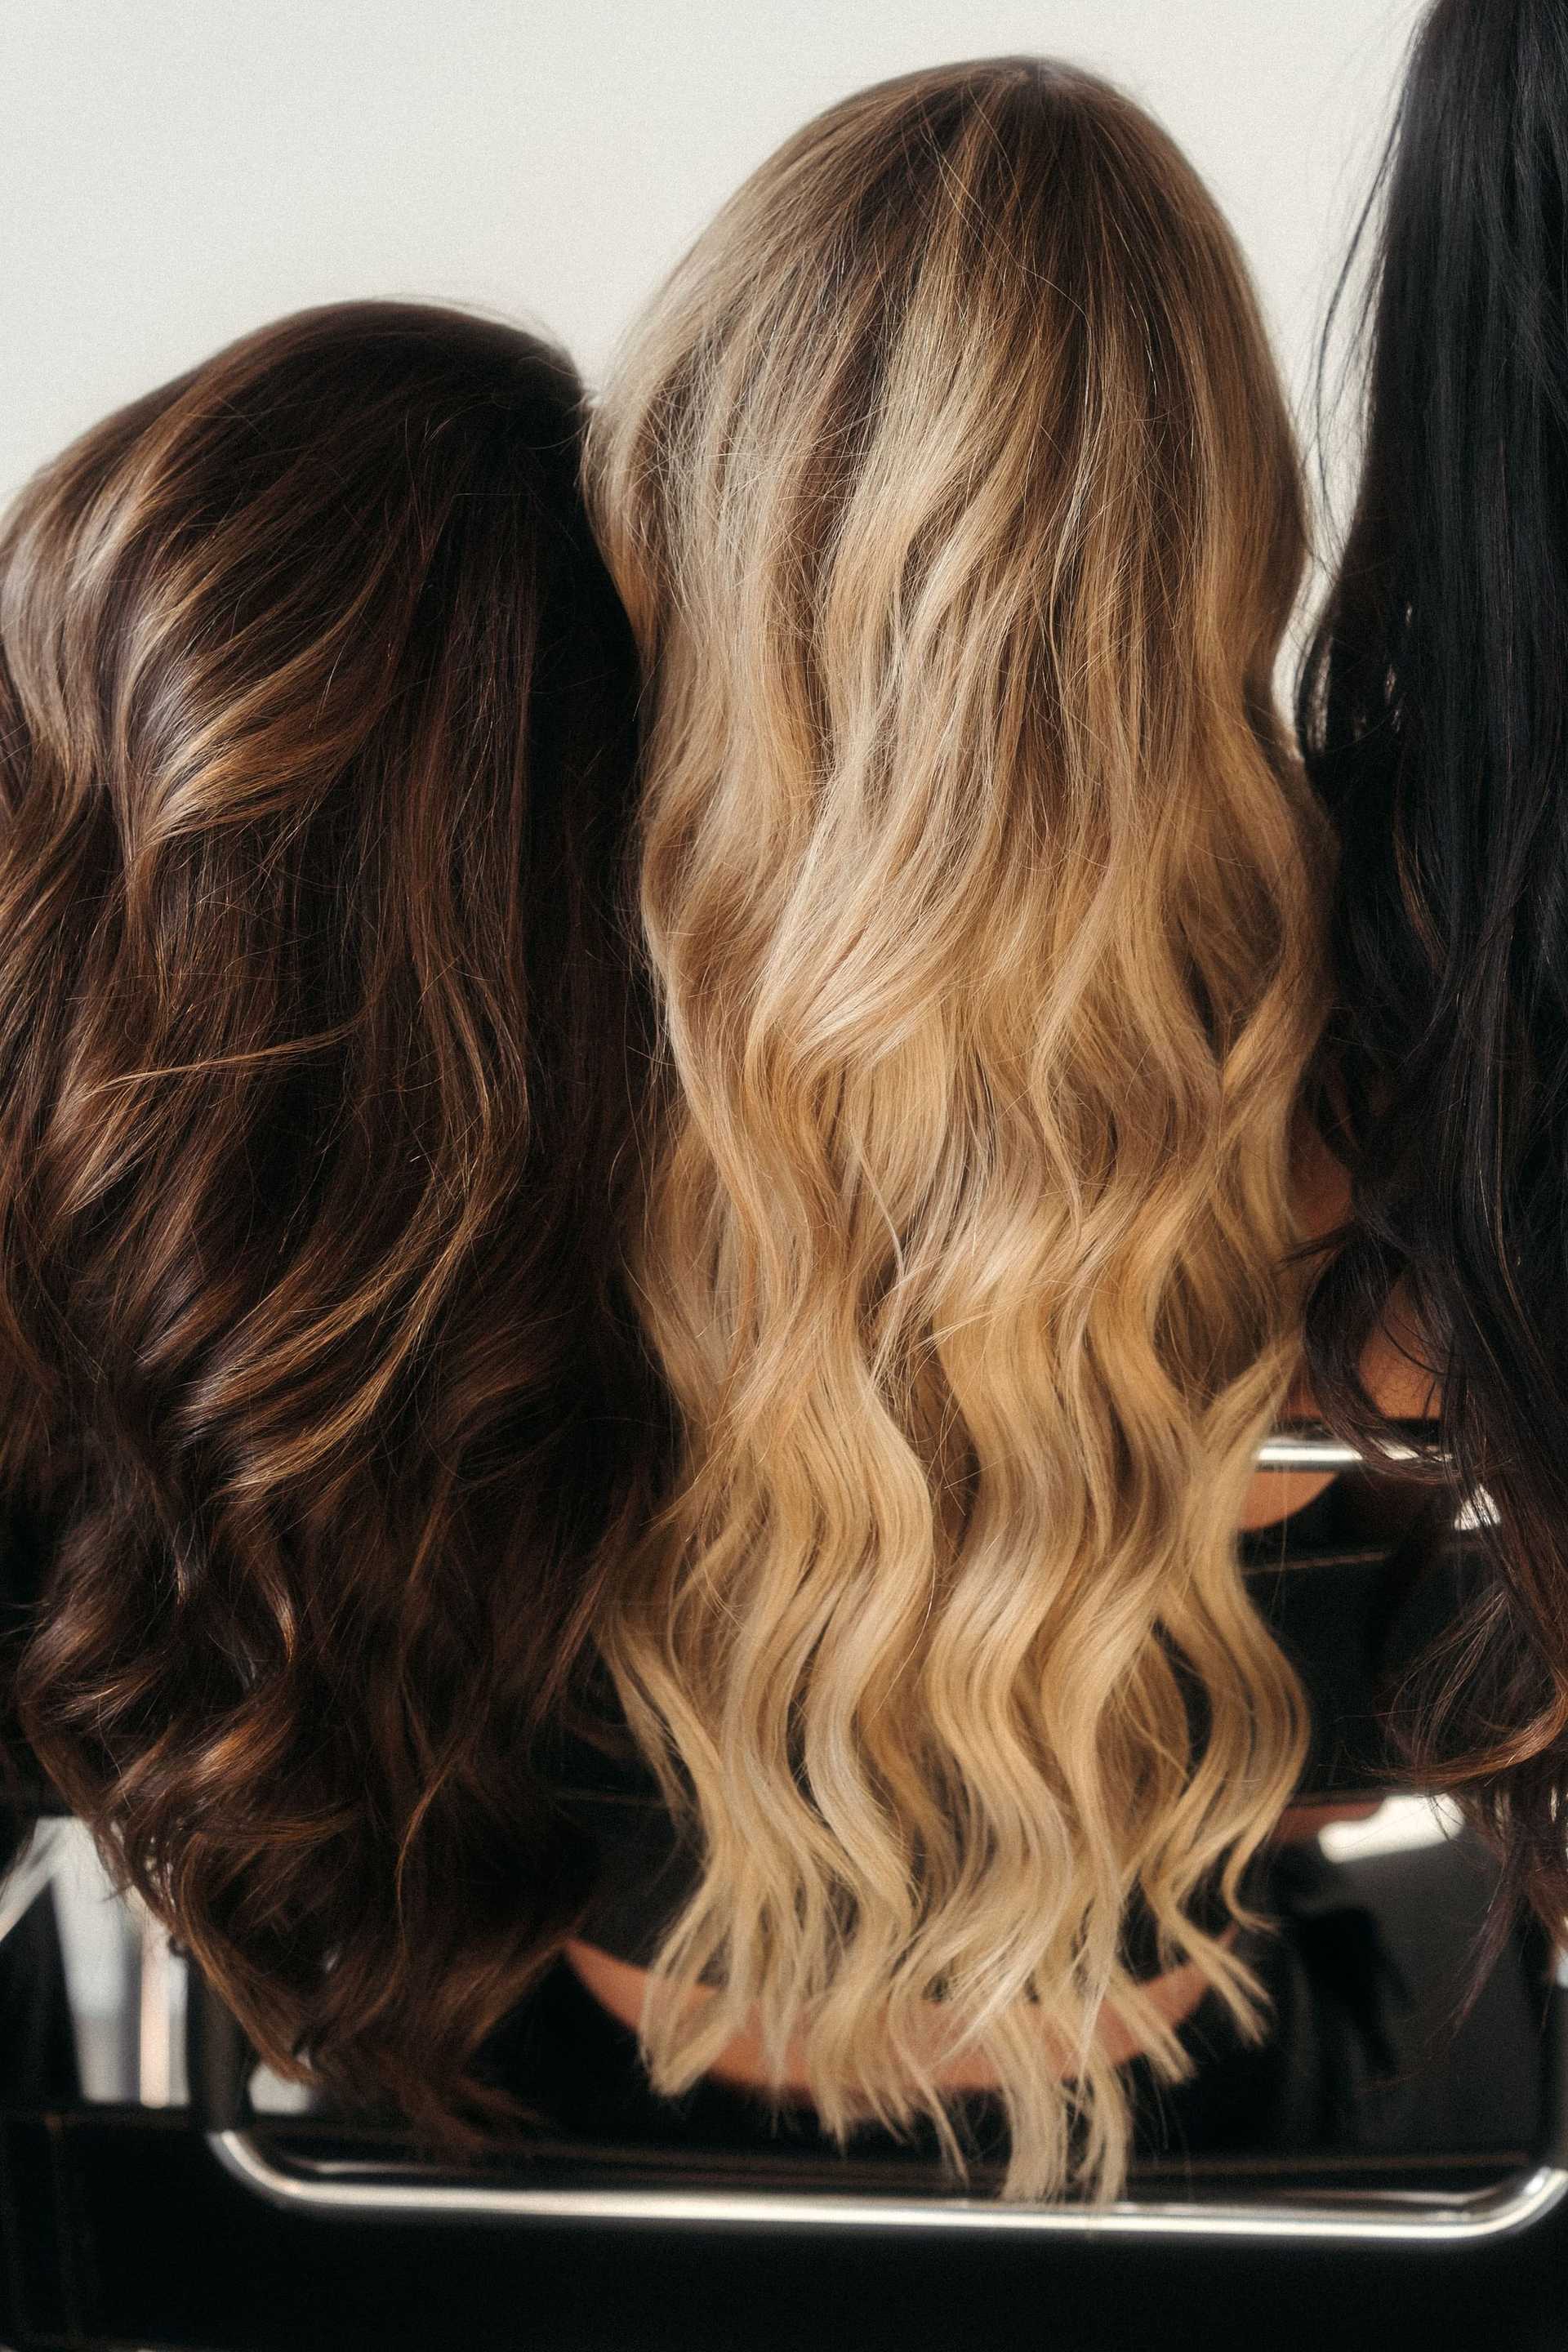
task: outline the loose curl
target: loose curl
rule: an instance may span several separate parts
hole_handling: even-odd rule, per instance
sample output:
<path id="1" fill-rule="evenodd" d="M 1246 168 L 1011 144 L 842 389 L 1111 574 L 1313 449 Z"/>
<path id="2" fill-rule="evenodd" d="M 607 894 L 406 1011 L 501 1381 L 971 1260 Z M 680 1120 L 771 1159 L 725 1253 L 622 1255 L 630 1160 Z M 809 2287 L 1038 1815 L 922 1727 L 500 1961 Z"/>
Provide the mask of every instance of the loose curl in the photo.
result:
<path id="1" fill-rule="evenodd" d="M 1307 761 L 1342 843 L 1332 933 L 1338 1008 L 1324 1042 L 1340 1149 L 1352 1173 L 1352 1220 L 1309 1300 L 1307 1328 L 1314 1389 L 1337 1426 L 1373 1447 L 1393 1433 L 1360 1378 L 1365 1343 L 1391 1311 L 1441 1382 L 1438 1438 L 1461 1495 L 1484 1490 L 1496 1516 L 1481 1533 L 1490 1560 L 1473 1608 L 1430 1662 L 1420 1743 L 1426 1776 L 1453 1785 L 1506 1860 L 1500 1924 L 1523 1895 L 1560 1937 L 1568 1924 L 1568 15 L 1552 0 L 1442 0 L 1422 27 L 1363 233 L 1379 224 L 1362 331 L 1370 357 L 1363 467 L 1352 524 L 1304 668 L 1298 719 Z"/>
<path id="2" fill-rule="evenodd" d="M 552 1807 L 537 1748 L 569 1700 L 600 1581 L 646 1509 L 659 1418 L 613 1255 L 647 1039 L 623 901 L 636 653 L 589 532 L 577 483 L 580 389 L 565 361 L 525 335 L 444 310 L 371 303 L 304 314 L 252 336 L 89 434 L 26 491 L 0 541 L 0 1483 L 46 1530 L 44 1593 L 16 1675 L 21 1722 L 43 1767 L 226 1996 L 273 2066 L 458 2136 L 488 2098 L 467 2075 L 471 2053 L 571 1926 L 588 1859 Z"/>
<path id="3" fill-rule="evenodd" d="M 1051 65 L 1005 59 L 911 76 L 836 106 L 766 163 L 700 240 L 637 333 L 589 437 L 594 512 L 650 678 L 643 820 L 643 909 L 668 1033 L 670 1097 L 636 1265 L 639 1300 L 686 1432 L 677 1491 L 634 1572 L 607 1597 L 601 1638 L 637 1734 L 701 1843 L 702 1880 L 663 1945 L 643 2032 L 657 2085 L 679 2093 L 750 2022 L 781 2071 L 793 2036 L 826 2125 L 933 2123 L 954 2163 L 964 2154 L 940 2068 L 963 2053 L 990 2063 L 1011 2124 L 1010 2194 L 1121 2179 L 1129 2134 L 1125 2092 L 1094 2031 L 1110 2001 L 1171 2076 L 1185 2063 L 1127 1965 L 1123 1923 L 1141 1898 L 1165 1962 L 1187 1961 L 1246 2020 L 1253 1980 L 1192 1907 L 1214 1873 L 1236 1911 L 1243 1867 L 1289 1795 L 1301 1747 L 1298 1687 L 1244 1593 L 1232 1529 L 1293 1359 L 1291 1113 L 1320 1027 L 1319 826 L 1273 711 L 1270 676 L 1303 557 L 1299 479 L 1289 426 L 1243 266 L 1209 196 L 1163 134 L 1103 84 Z"/>

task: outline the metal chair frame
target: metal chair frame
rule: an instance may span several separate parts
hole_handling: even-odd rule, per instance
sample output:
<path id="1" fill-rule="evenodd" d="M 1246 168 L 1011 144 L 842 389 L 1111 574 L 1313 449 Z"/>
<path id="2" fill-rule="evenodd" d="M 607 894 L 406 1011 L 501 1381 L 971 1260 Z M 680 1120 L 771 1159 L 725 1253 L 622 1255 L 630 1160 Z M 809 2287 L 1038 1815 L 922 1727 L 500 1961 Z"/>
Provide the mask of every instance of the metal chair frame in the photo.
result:
<path id="1" fill-rule="evenodd" d="M 223 2023 L 193 2032 L 191 2059 L 192 2099 L 216 2161 L 246 2189 L 288 2211 L 330 2218 L 428 2223 L 575 2221 L 589 2225 L 651 2225 L 662 2230 L 721 2229 L 970 2233 L 1114 2241 L 1464 2244 L 1520 2232 L 1541 2221 L 1568 2195 L 1568 1953 L 1555 1966 L 1547 2017 L 1544 2146 L 1517 2175 L 1497 2185 L 1467 2191 L 1382 2187 L 1206 2196 L 1127 2198 L 1110 2204 L 1009 2204 L 970 2197 L 758 2187 L 550 2186 L 513 2179 L 440 2176 L 405 2162 L 312 2158 L 273 2146 L 244 2118 L 244 2068 L 232 2033 L 225 2056 Z M 1284 1434 L 1259 1447 L 1258 1468 L 1285 1472 L 1340 1469 L 1360 1465 L 1357 1449 L 1323 1436 Z M 1471 1527 L 1489 1516 L 1484 1496 L 1459 1517 Z M 1414 1458 L 1416 1448 L 1401 1448 L 1391 1458 Z"/>

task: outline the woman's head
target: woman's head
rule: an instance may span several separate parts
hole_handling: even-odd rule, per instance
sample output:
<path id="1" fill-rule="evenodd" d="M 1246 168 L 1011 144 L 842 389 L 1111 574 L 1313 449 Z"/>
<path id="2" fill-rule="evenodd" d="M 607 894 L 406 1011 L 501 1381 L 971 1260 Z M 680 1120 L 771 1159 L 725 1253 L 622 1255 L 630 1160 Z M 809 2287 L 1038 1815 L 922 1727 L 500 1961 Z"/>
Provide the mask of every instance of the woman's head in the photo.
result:
<path id="1" fill-rule="evenodd" d="M 451 2106 L 467 2058 L 572 1909 L 574 1864 L 532 1780 L 530 1748 L 568 1689 L 604 1566 L 637 1517 L 653 1443 L 648 1394 L 616 1290 L 613 1241 L 645 1036 L 622 905 L 635 661 L 577 492 L 580 388 L 560 355 L 509 327 L 384 302 L 307 312 L 255 334 L 90 432 L 26 490 L 0 539 L 0 1470 L 49 1528 L 48 1585 L 18 1676 L 25 1722 L 44 1764 L 214 1974 L 276 2062 L 298 2049 L 343 2088 L 388 2094 L 419 2114 Z"/>
<path id="2" fill-rule="evenodd" d="M 1291 1680 L 1245 1605 L 1228 1531 L 1287 1364 L 1289 1115 L 1318 1023 L 1312 821 L 1272 713 L 1270 675 L 1303 554 L 1297 476 L 1284 410 L 1243 268 L 1213 202 L 1163 132 L 1105 85 L 1054 66 L 1008 59 L 907 77 L 831 109 L 765 163 L 695 245 L 633 340 L 590 439 L 595 517 L 649 670 L 642 900 L 668 1034 L 672 1091 L 637 1274 L 647 1326 L 683 1409 L 688 1452 L 673 1507 L 607 1617 L 605 1641 L 640 1734 L 696 1801 L 708 1875 L 665 1951 L 669 1972 L 722 1976 L 727 1996 L 698 2014 L 673 2000 L 650 2024 L 659 2079 L 686 2081 L 754 2000 L 776 2050 L 798 2030 L 828 2119 L 941 2114 L 922 2024 L 937 1994 L 952 2039 L 985 2045 L 1012 2106 L 1015 2188 L 1047 2187 L 1068 2169 L 1067 2108 L 1043 2022 L 1075 2048 L 1107 1988 L 1135 2000 L 1116 1948 L 1126 1900 L 1138 1890 L 1167 1941 L 1234 1990 L 1236 1974 L 1185 1907 L 1215 1857 L 1255 1839 L 1288 1785 L 1297 1739 Z M 1123 2146 L 1116 2078 L 1088 2063 L 1086 2169 L 1113 2178 Z"/>
<path id="3" fill-rule="evenodd" d="M 1379 1426 L 1356 1375 L 1363 1348 L 1396 1286 L 1443 1381 L 1442 1437 L 1466 1488 L 1484 1486 L 1498 1509 L 1498 1579 L 1483 1625 L 1469 1624 L 1446 1659 L 1436 1746 L 1501 1832 L 1516 1874 L 1555 1923 L 1568 1907 L 1560 1802 L 1568 1782 L 1568 16 L 1554 0 L 1441 0 L 1421 28 L 1380 184 L 1383 209 L 1365 322 L 1369 357 L 1363 462 L 1354 519 L 1306 668 L 1299 717 L 1309 762 L 1342 843 L 1333 936 L 1340 1005 L 1327 1045 L 1354 1183 L 1354 1224 L 1317 1283 L 1308 1320 L 1314 1380 L 1335 1415 L 1353 1429 Z"/>
<path id="4" fill-rule="evenodd" d="M 807 126 L 752 176 L 678 268 L 631 345 L 596 442 L 597 520 L 647 654 L 661 662 L 661 698 L 679 692 L 687 637 L 717 629 L 733 638 L 752 728 L 773 717 L 751 689 L 776 664 L 787 705 L 805 667 L 817 726 L 831 724 L 837 700 L 899 681 L 902 661 L 936 650 L 952 664 L 961 694 L 1006 705 L 1021 640 L 1039 664 L 1041 638 L 1067 680 L 1086 666 L 1068 704 L 1105 708 L 1114 727 L 1148 685 L 1174 698 L 1242 674 L 1266 706 L 1275 650 L 1296 593 L 1303 553 L 1294 451 L 1279 391 L 1236 246 L 1196 174 L 1147 116 L 1104 85 L 1053 64 L 1006 58 L 910 76 L 862 91 Z M 1163 628 L 1181 635 L 1184 657 L 1167 680 L 1119 677 Z"/>

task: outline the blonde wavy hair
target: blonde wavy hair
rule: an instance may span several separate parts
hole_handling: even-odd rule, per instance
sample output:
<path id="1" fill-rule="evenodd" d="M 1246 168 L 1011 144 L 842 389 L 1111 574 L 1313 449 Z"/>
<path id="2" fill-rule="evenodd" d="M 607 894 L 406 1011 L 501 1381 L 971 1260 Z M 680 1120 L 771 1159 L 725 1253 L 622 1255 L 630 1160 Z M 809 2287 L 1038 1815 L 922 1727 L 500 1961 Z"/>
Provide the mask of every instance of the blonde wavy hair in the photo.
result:
<path id="1" fill-rule="evenodd" d="M 1276 718 L 1270 677 L 1303 553 L 1293 440 L 1243 264 L 1213 201 L 1165 134 L 1110 87 L 1050 63 L 1001 59 L 900 78 L 833 107 L 762 166 L 695 245 L 634 337 L 590 439 L 591 499 L 648 676 L 643 909 L 667 1025 L 670 1088 L 636 1264 L 647 1331 L 685 1416 L 682 1475 L 600 1635 L 632 1727 L 700 1843 L 701 1881 L 664 1941 L 642 2032 L 656 2085 L 679 2094 L 751 2026 L 781 2077 L 791 2051 L 830 2130 L 931 2123 L 961 2167 L 965 2133 L 943 2072 L 979 2060 L 1001 2086 L 1014 2196 L 1120 2184 L 1130 2140 L 1126 2093 L 1095 2032 L 1110 2003 L 1173 2079 L 1188 2063 L 1127 1963 L 1129 1906 L 1146 1906 L 1163 1965 L 1190 1960 L 1246 2025 L 1258 1988 L 1193 1898 L 1216 1877 L 1238 1916 L 1243 1869 L 1290 1794 L 1301 1748 L 1299 1689 L 1245 1594 L 1233 1529 L 1294 1357 L 1290 1116 L 1321 1025 L 1319 826 Z"/>

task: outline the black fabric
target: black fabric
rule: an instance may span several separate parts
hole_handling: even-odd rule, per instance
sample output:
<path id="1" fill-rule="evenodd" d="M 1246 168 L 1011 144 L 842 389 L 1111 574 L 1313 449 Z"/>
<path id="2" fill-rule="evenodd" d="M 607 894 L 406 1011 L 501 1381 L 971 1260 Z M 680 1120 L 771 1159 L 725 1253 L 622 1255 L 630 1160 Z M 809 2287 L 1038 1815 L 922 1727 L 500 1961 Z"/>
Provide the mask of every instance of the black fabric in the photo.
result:
<path id="1" fill-rule="evenodd" d="M 46 1887 L 0 1944 L 0 2098 L 16 2107 L 73 2101 L 80 2096 L 76 2042 L 53 1892 Z"/>
<path id="2" fill-rule="evenodd" d="M 1125 2068 L 1140 2158 L 1156 2162 L 1201 2156 L 1484 2156 L 1531 2151 L 1541 2129 L 1543 1958 L 1528 1935 L 1512 1938 L 1473 2000 L 1472 1964 L 1496 1875 L 1479 1843 L 1468 1837 L 1342 1865 L 1326 1863 L 1315 1843 L 1277 1850 L 1258 1893 L 1275 1925 L 1243 1937 L 1239 1949 L 1263 1984 L 1270 2008 L 1268 2029 L 1259 2042 L 1245 2040 L 1216 1997 L 1207 1996 L 1180 2030 L 1194 2072 L 1183 2084 L 1164 2085 L 1142 2058 Z M 676 2149 L 695 2157 L 758 2150 L 837 2162 L 840 2153 L 805 2106 L 773 2109 L 758 2095 L 708 2079 L 677 2103 L 657 2097 L 648 2086 L 635 2036 L 600 2006 L 563 1961 L 486 2048 L 482 2071 L 518 2094 L 545 2125 L 591 2147 Z M 901 2140 L 870 2126 L 853 2136 L 849 2158 L 935 2165 L 939 2149 L 928 2128 Z M 959 2117 L 972 2158 L 982 2166 L 1004 2156 L 1004 2132 L 994 2102 L 978 2097 L 966 2102 Z"/>
<path id="3" fill-rule="evenodd" d="M 0 1799 L 16 1802 L 39 1791 L 40 1780 L 22 1737 L 16 1708 L 15 1682 L 17 1661 L 32 1624 L 42 1591 L 46 1549 L 37 1521 L 17 1503 L 0 1498 Z M 0 1828 L 0 1874 L 8 1859 Z"/>
<path id="4" fill-rule="evenodd" d="M 1401 1784 L 1405 1768 L 1388 1730 L 1387 1699 L 1413 1658 L 1459 1607 L 1467 1569 L 1462 1549 L 1367 1538 L 1354 1478 L 1341 1477 L 1286 1520 L 1241 1537 L 1243 1568 L 1260 1611 L 1301 1678 L 1309 1700 L 1313 1742 L 1301 1781 L 1302 1798 L 1362 1793 Z M 589 1837 L 597 1859 L 595 1889 L 580 1933 L 609 1953 L 646 1966 L 693 1884 L 698 1858 L 686 1832 L 668 1813 L 656 1783 L 607 1704 L 602 1736 L 560 1739 L 553 1766 L 563 1813 Z M 9 1706 L 8 1670 L 39 1597 L 46 1546 L 31 1517 L 13 1505 L 0 1511 L 0 1792 L 37 1788 Z M 1146 1925 L 1134 1913 L 1126 1928 L 1129 1962 L 1138 1973 L 1154 1974 L 1160 1966 Z M 1226 1916 L 1216 1896 L 1199 1892 L 1193 1911 L 1199 1923 L 1216 1929 Z"/>
<path id="5" fill-rule="evenodd" d="M 1404 1759 L 1389 1736 L 1386 1698 L 1411 1659 L 1414 1633 L 1405 1614 L 1413 1583 L 1440 1573 L 1423 1516 L 1410 1534 L 1397 1540 L 1368 1536 L 1358 1507 L 1360 1481 L 1340 1476 L 1307 1506 L 1268 1528 L 1247 1531 L 1241 1538 L 1241 1558 L 1249 1593 L 1300 1680 L 1308 1703 L 1311 1741 L 1300 1781 L 1303 1800 L 1381 1790 L 1405 1778 Z"/>
<path id="6" fill-rule="evenodd" d="M 1243 1568 L 1258 1607 L 1302 1680 L 1310 1711 L 1311 1744 L 1300 1784 L 1301 1801 L 1380 1793 L 1406 1780 L 1403 1755 L 1388 1729 L 1387 1701 L 1417 1652 L 1459 1601 L 1458 1571 L 1449 1552 L 1430 1541 L 1424 1517 L 1400 1537 L 1369 1537 L 1360 1482 L 1342 1476 L 1285 1520 L 1241 1537 Z M 578 1933 L 614 1957 L 646 1967 L 696 1880 L 697 1853 L 687 1829 L 667 1811 L 653 1776 L 611 1728 L 603 1744 L 563 1743 L 557 1769 L 563 1811 L 592 1839 L 600 1858 L 595 1889 Z M 1133 1907 L 1127 1923 L 1123 1948 L 1134 1973 L 1152 1976 L 1162 1966 L 1149 1925 Z M 1196 1922 L 1215 1932 L 1228 1916 L 1215 1891 L 1200 1889 L 1190 1908 Z"/>

